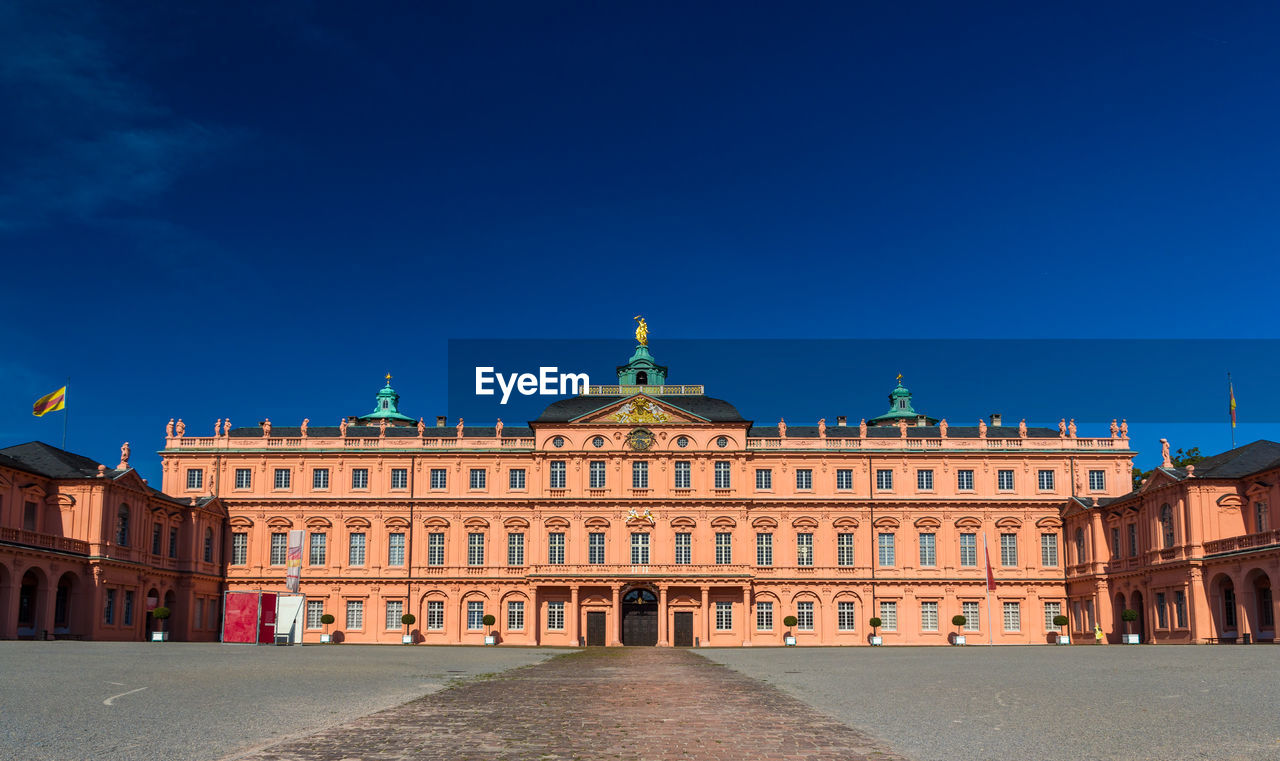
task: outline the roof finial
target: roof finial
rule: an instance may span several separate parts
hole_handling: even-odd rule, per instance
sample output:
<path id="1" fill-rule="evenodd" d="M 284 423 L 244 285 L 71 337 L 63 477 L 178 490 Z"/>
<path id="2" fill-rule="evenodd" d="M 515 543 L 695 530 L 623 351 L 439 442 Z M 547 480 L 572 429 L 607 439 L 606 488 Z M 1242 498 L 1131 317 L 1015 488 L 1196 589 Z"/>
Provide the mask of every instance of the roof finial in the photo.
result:
<path id="1" fill-rule="evenodd" d="M 632 318 L 638 323 L 636 328 L 635 335 L 638 345 L 643 346 L 647 346 L 648 342 L 648 328 L 645 320 L 642 315 L 637 315 Z"/>
<path id="2" fill-rule="evenodd" d="M 898 373 L 896 377 L 897 382 L 900 387 L 902 384 L 901 382 L 903 378 L 903 374 L 902 373 Z"/>
<path id="3" fill-rule="evenodd" d="M 386 380 L 386 385 L 389 387 L 392 376 L 388 371 L 385 376 Z"/>

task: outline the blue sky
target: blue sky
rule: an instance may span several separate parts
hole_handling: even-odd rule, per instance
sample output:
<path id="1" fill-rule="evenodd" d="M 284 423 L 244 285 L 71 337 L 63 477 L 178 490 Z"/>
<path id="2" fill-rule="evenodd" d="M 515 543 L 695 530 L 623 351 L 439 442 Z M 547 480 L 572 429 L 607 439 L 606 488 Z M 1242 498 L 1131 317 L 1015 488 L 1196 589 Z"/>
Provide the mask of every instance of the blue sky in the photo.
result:
<path id="1" fill-rule="evenodd" d="M 109 462 L 129 439 L 139 468 L 154 479 L 163 422 L 179 416 L 201 432 L 228 415 L 238 423 L 318 421 L 364 412 L 388 369 L 414 415 L 446 413 L 446 349 L 449 338 L 627 338 L 636 312 L 648 316 L 656 348 L 669 338 L 1275 338 L 1274 308 L 1256 287 L 1275 271 L 1280 164 L 1280 50 L 1272 41 L 1280 13 L 1275 3 L 912 4 L 620 3 L 15 3 L 0 5 L 0 248 L 6 268 L 0 291 L 7 343 L 0 359 L 0 442 L 59 441 L 62 420 L 29 415 L 32 400 L 72 377 L 69 448 Z M 1229 443 L 1226 426 L 1190 425 L 1176 411 L 1141 436 L 1219 450 Z M 1191 356 L 1151 370 L 1150 386 L 1176 384 Z M 1251 399 L 1273 391 L 1236 372 L 1243 422 Z M 1107 375 L 1086 358 L 1063 370 L 1094 383 Z M 1272 421 L 1253 421 L 1238 437 L 1280 439 Z M 777 388 L 776 416 L 807 388 Z M 946 366 L 915 386 L 946 386 Z M 841 408 L 878 411 L 881 397 Z"/>

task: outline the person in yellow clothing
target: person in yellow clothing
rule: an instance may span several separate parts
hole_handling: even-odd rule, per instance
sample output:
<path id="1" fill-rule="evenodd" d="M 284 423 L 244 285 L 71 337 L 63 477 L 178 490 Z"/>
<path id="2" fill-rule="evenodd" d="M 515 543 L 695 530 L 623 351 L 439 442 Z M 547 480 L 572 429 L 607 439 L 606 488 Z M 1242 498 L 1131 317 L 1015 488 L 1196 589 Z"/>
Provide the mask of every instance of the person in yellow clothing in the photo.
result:
<path id="1" fill-rule="evenodd" d="M 1096 644 L 1105 644 L 1103 631 L 1099 624 L 1095 624 L 1094 632 Z"/>

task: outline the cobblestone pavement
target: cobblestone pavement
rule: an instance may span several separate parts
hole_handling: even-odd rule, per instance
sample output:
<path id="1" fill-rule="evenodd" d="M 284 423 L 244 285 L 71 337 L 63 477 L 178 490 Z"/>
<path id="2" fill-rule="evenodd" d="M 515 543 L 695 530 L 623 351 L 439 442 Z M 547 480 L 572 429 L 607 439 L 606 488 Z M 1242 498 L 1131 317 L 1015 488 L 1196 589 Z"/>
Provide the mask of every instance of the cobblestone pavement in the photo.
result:
<path id="1" fill-rule="evenodd" d="M 608 759 L 622 761 L 722 760 L 727 761 L 900 761 L 904 758 L 778 690 L 685 650 L 612 648 L 586 650 L 449 689 L 315 734 L 266 749 L 250 757 L 262 761 L 309 761 L 435 759 L 454 761 L 559 761 Z"/>

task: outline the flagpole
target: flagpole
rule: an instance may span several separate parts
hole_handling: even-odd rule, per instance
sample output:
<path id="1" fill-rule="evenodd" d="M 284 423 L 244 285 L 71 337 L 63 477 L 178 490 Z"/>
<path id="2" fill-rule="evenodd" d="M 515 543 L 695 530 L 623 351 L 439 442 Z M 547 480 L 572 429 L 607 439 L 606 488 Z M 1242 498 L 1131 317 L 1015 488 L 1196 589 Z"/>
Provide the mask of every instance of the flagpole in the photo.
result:
<path id="1" fill-rule="evenodd" d="M 66 447 L 67 428 L 67 424 L 69 413 L 69 409 L 66 405 L 66 395 L 69 388 L 69 375 L 66 379 L 66 384 L 64 385 L 63 402 L 64 422 L 61 448 L 65 451 Z"/>

